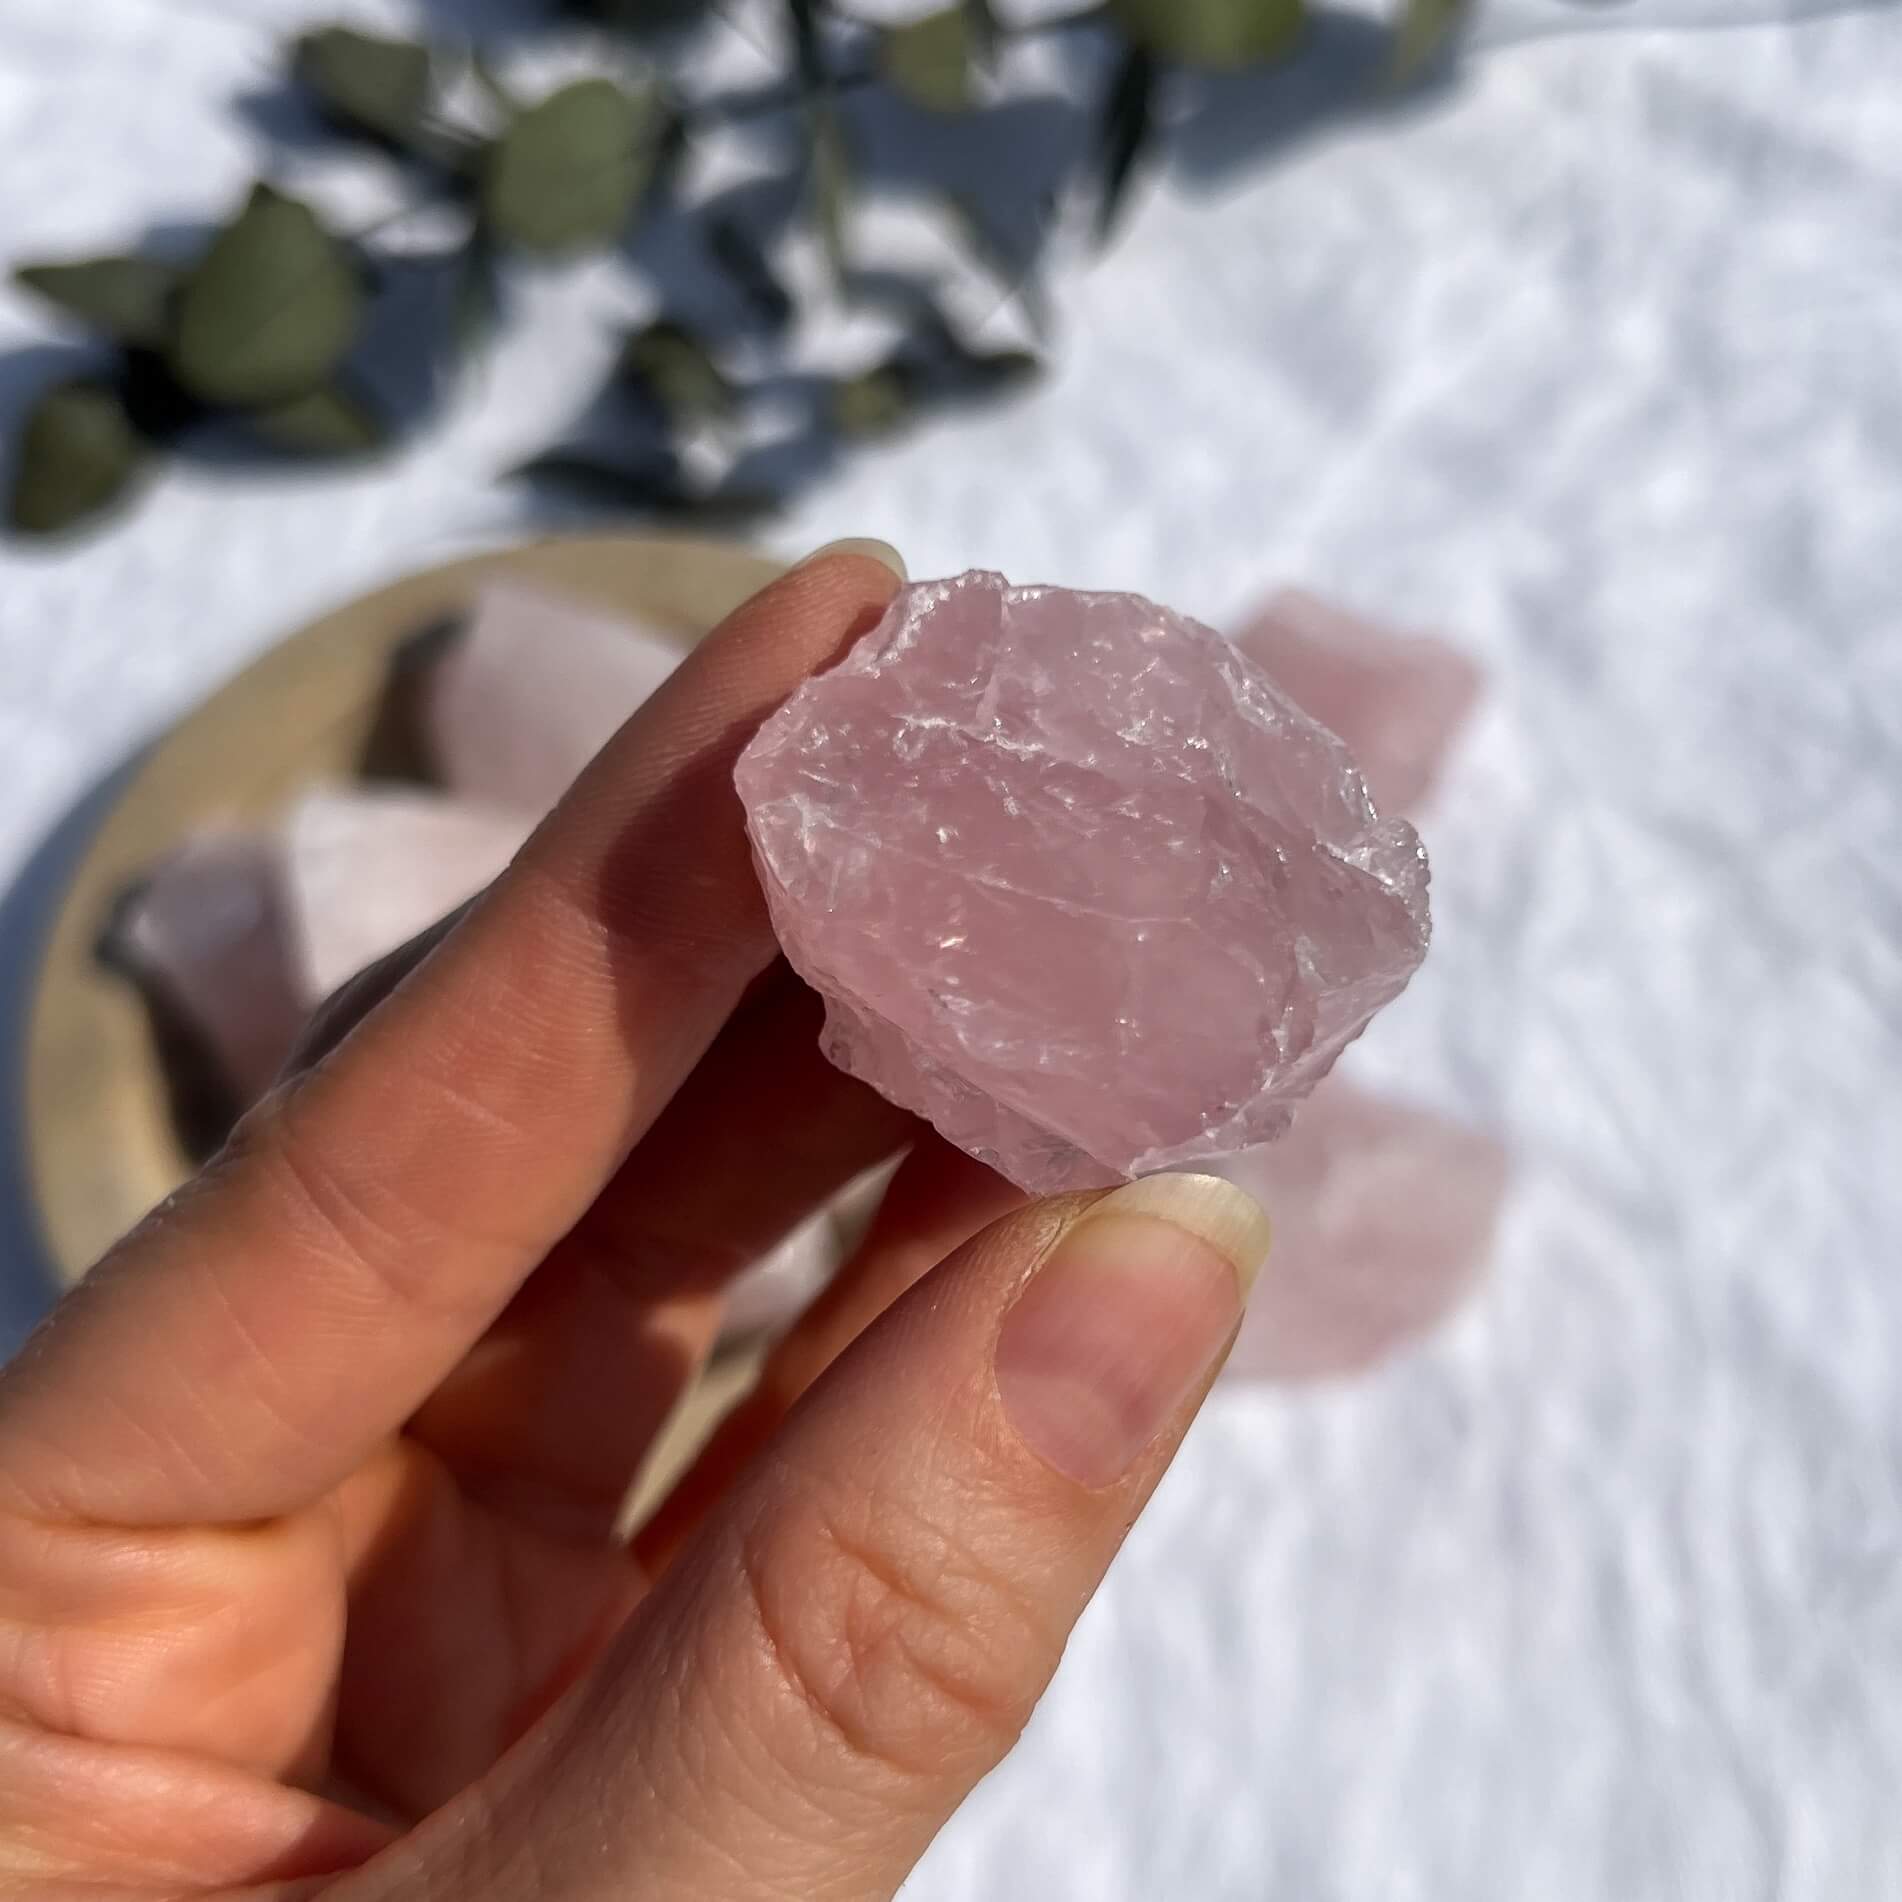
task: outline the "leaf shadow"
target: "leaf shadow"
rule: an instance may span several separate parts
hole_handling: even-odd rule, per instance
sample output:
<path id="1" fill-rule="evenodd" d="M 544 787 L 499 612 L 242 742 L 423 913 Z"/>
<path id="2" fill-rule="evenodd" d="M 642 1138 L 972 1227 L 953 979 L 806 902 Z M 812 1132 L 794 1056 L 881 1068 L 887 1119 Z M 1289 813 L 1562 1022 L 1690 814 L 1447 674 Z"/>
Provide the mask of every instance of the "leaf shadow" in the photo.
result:
<path id="1" fill-rule="evenodd" d="M 288 77 L 243 93 L 232 99 L 231 108 L 246 128 L 281 151 L 305 153 L 336 148 L 339 132 L 322 117 L 304 88 Z"/>
<path id="2" fill-rule="evenodd" d="M 1391 29 L 1381 21 L 1333 7 L 1313 7 L 1301 44 L 1283 61 L 1237 73 L 1197 75 L 1186 82 L 1186 98 L 1163 136 L 1169 169 L 1189 189 L 1217 189 L 1233 183 L 1242 173 L 1284 160 L 1309 141 L 1357 122 L 1414 113 L 1445 98 L 1460 82 L 1460 51 L 1450 46 L 1413 80 L 1397 86 L 1387 78 L 1393 43 Z"/>

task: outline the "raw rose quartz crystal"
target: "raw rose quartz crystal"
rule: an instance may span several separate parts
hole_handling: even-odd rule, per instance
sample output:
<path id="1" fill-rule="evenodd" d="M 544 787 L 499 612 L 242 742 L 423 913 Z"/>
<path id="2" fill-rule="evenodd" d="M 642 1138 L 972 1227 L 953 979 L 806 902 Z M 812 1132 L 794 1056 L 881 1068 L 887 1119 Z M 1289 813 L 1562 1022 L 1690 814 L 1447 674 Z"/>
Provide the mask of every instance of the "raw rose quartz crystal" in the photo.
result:
<path id="1" fill-rule="evenodd" d="M 357 787 L 314 790 L 293 807 L 283 825 L 284 874 L 296 981 L 307 1008 L 314 1008 L 341 985 L 451 912 L 499 875 L 532 829 L 533 817 L 498 811 L 422 791 Z"/>
<path id="2" fill-rule="evenodd" d="M 1266 1141 L 1421 960 L 1428 937 L 1426 858 L 1410 826 L 1378 818 L 1348 751 L 1214 631 L 1136 596 L 1010 586 L 998 574 L 976 573 L 902 589 L 884 618 L 833 670 L 804 684 L 746 748 L 735 775 L 774 926 L 791 963 L 828 1001 L 827 1054 L 1027 1189 L 1040 1192 L 1103 1184 L 1164 1167 L 1192 1167 Z"/>
<path id="3" fill-rule="evenodd" d="M 520 809 L 539 819 L 554 804 L 587 763 L 673 670 L 685 650 L 685 641 L 634 620 L 605 615 L 551 591 L 506 579 L 484 585 L 464 626 L 431 670 L 422 704 L 426 740 L 436 771 L 450 794 L 493 807 Z"/>
<path id="4" fill-rule="evenodd" d="M 1456 649 L 1430 636 L 1397 634 L 1294 589 L 1273 595 L 1258 615 L 1235 636 L 1235 641 L 1297 705 L 1341 738 L 1353 751 L 1380 811 L 1408 812 L 1429 791 L 1450 746 L 1477 703 L 1481 683 L 1478 668 Z"/>
<path id="5" fill-rule="evenodd" d="M 281 854 L 270 836 L 221 828 L 189 840 L 158 863 L 123 900 L 108 936 L 110 959 L 160 996 L 209 1053 L 235 1103 L 246 1106 L 269 1088 L 291 1051 L 307 1014 L 293 982 L 283 895 Z"/>
<path id="6" fill-rule="evenodd" d="M 1362 1371 L 1424 1335 L 1454 1310 L 1476 1282 L 1496 1223 L 1506 1175 L 1506 1156 L 1493 1138 L 1425 1110 L 1376 1098 L 1336 1074 L 1302 1105 L 1290 1130 L 1279 1141 L 1221 1163 L 1218 1171 L 1251 1192 L 1270 1211 L 1274 1225 L 1273 1260 L 1256 1285 L 1228 1367 L 1231 1373 L 1293 1382 Z"/>

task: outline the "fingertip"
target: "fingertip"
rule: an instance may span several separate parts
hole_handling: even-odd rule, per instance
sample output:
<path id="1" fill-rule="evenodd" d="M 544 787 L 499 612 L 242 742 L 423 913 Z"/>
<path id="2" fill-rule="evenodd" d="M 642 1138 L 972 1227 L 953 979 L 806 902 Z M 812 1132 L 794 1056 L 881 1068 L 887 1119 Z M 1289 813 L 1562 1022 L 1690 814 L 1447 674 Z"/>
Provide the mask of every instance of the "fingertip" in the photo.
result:
<path id="1" fill-rule="evenodd" d="M 802 568 L 808 568 L 820 563 L 843 557 L 859 558 L 879 564 L 901 583 L 908 579 L 907 567 L 903 556 L 889 543 L 877 538 L 865 537 L 848 537 L 827 543 L 814 551 L 798 565 Z"/>

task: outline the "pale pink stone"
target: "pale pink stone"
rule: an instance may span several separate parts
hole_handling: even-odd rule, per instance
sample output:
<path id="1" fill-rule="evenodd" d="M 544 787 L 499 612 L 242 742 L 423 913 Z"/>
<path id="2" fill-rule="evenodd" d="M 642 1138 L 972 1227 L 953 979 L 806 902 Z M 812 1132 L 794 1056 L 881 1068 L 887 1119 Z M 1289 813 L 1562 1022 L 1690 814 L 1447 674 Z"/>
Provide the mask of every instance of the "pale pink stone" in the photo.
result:
<path id="1" fill-rule="evenodd" d="M 766 896 L 787 957 L 828 1001 L 827 1054 L 1025 1188 L 1045 1192 L 1201 1162 L 1264 1142 L 1419 963 L 1427 943 L 1426 860 L 1410 826 L 1377 818 L 1348 752 L 1214 631 L 1135 596 L 1009 587 L 999 575 L 978 573 L 902 588 L 883 620 L 831 671 L 804 684 L 744 752 L 736 775 Z"/>
<path id="2" fill-rule="evenodd" d="M 1234 640 L 1306 712 L 1341 737 L 1360 764 L 1375 803 L 1383 813 L 1405 814 L 1423 797 L 1437 777 L 1448 749 L 1473 710 L 1480 690 L 1480 672 L 1464 654 L 1432 636 L 1397 634 L 1295 590 L 1275 594 Z"/>
<path id="3" fill-rule="evenodd" d="M 1300 1109 L 1289 1131 L 1272 1145 L 1223 1161 L 1218 1171 L 1252 1192 L 1268 1211 L 1274 1230 L 1271 1254 L 1256 1283 L 1228 1370 L 1232 1373 L 1298 1381 L 1362 1370 L 1438 1325 L 1474 1285 L 1494 1230 L 1505 1179 L 1506 1157 L 1493 1139 L 1426 1111 L 1375 1098 L 1335 1076 Z"/>
<path id="4" fill-rule="evenodd" d="M 295 987 L 283 905 L 281 848 L 269 835 L 227 829 L 204 833 L 161 860 L 121 904 L 109 936 L 109 954 L 182 1019 L 212 1058 L 235 1103 L 248 1106 L 270 1086 L 292 1049 L 306 1016 Z"/>
<path id="5" fill-rule="evenodd" d="M 437 794 L 407 789 L 354 787 L 312 792 L 293 809 L 283 825 L 287 905 L 297 986 L 306 1006 L 313 1008 L 351 978 L 461 905 L 500 874 L 533 827 L 530 817 L 455 801 Z"/>
<path id="6" fill-rule="evenodd" d="M 625 721 L 671 673 L 684 652 L 684 640 L 631 619 L 603 614 L 548 590 L 508 579 L 485 583 L 466 623 L 433 665 L 423 691 L 423 729 L 435 770 L 452 794 L 490 806 L 545 813 Z"/>

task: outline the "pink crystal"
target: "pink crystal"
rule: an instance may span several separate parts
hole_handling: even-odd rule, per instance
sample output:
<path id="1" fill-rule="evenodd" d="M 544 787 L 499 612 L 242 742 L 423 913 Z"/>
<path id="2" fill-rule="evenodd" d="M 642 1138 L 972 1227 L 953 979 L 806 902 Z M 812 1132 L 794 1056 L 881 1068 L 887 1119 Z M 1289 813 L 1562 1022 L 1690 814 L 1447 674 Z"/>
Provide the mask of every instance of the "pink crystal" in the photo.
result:
<path id="1" fill-rule="evenodd" d="M 1420 1109 L 1376 1099 L 1338 1075 L 1305 1104 L 1281 1140 L 1221 1164 L 1219 1171 L 1248 1190 L 1270 1211 L 1275 1231 L 1271 1260 L 1256 1286 L 1228 1367 L 1231 1373 L 1292 1381 L 1362 1371 L 1442 1322 L 1474 1284 L 1495 1225 L 1505 1179 L 1506 1157 L 1492 1138 Z"/>
<path id="2" fill-rule="evenodd" d="M 247 1105 L 265 1092 L 287 1059 L 306 1017 L 293 981 L 283 900 L 281 849 L 271 836 L 227 829 L 207 832 L 188 841 L 153 867 L 144 882 L 128 896 L 111 932 L 112 956 L 156 991 L 192 1027 L 238 1104 Z"/>
<path id="3" fill-rule="evenodd" d="M 1480 686 L 1479 670 L 1459 651 L 1430 636 L 1397 634 L 1291 589 L 1275 595 L 1234 640 L 1294 702 L 1349 745 L 1364 773 L 1370 792 L 1382 812 L 1407 812 L 1423 797 L 1437 777 L 1446 752 L 1476 705 Z"/>
<path id="4" fill-rule="evenodd" d="M 432 670 L 424 695 L 424 726 L 434 766 L 451 794 L 495 807 L 518 808 L 538 818 L 552 806 L 582 769 L 677 665 L 686 642 L 634 620 L 603 614 L 550 591 L 508 579 L 485 584 L 466 624 Z"/>
<path id="5" fill-rule="evenodd" d="M 1214 631 L 1136 596 L 1009 586 L 999 575 L 976 573 L 902 589 L 884 619 L 830 672 L 804 684 L 743 753 L 736 776 L 774 926 L 792 964 L 827 1000 L 827 1055 L 1032 1192 L 1104 1184 L 1159 1168 L 1195 1165 L 1264 1142 L 1418 964 L 1427 945 L 1426 859 L 1410 826 L 1378 818 L 1347 750 Z"/>
<path id="6" fill-rule="evenodd" d="M 315 790 L 294 806 L 284 825 L 285 878 L 295 974 L 306 1008 L 314 1008 L 344 983 L 454 910 L 499 875 L 531 830 L 532 819 L 410 789 L 353 787 Z"/>

